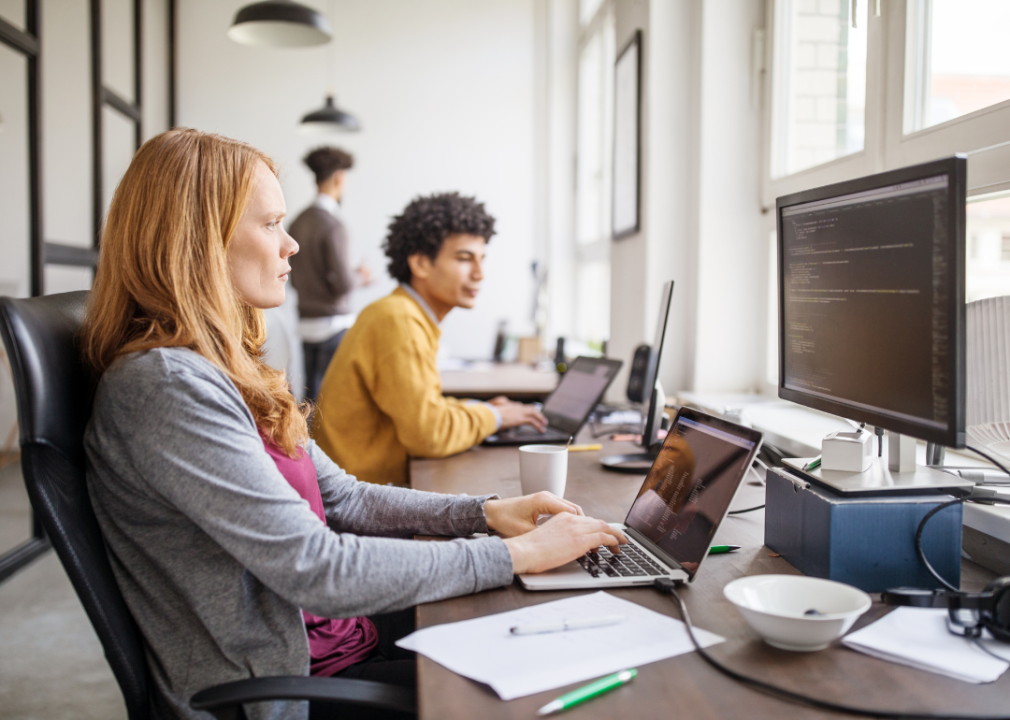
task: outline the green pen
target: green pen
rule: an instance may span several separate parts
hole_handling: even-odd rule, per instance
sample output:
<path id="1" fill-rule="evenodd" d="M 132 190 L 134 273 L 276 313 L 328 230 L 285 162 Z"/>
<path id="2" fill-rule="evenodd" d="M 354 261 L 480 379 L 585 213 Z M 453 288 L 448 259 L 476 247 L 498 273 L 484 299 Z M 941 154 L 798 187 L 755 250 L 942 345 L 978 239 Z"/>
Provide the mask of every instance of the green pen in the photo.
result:
<path id="1" fill-rule="evenodd" d="M 714 545 L 709 549 L 709 554 L 720 554 L 732 552 L 741 549 L 741 546 L 733 545 Z"/>
<path id="2" fill-rule="evenodd" d="M 821 465 L 821 457 L 819 456 L 803 466 L 802 470 L 807 471 L 813 470 Z"/>
<path id="3" fill-rule="evenodd" d="M 637 676 L 637 669 L 629 669 L 600 679 L 580 688 L 561 696 L 538 710 L 537 714 L 541 716 L 552 714 L 559 711 L 568 709 L 588 700 L 617 688 L 630 681 Z"/>

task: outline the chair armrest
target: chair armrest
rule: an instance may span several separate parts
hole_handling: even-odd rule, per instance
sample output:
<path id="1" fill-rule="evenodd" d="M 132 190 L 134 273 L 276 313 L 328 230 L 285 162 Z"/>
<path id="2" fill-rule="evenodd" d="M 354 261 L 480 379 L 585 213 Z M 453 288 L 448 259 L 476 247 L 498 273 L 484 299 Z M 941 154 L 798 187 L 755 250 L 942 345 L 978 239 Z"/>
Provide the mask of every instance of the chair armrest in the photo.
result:
<path id="1" fill-rule="evenodd" d="M 237 720 L 244 717 L 241 705 L 245 703 L 279 700 L 301 700 L 320 701 L 348 706 L 373 707 L 416 715 L 416 701 L 414 691 L 400 686 L 364 680 L 341 678 L 290 676 L 252 678 L 225 683 L 202 690 L 193 695 L 190 700 L 191 709 L 210 712 L 220 720 Z"/>

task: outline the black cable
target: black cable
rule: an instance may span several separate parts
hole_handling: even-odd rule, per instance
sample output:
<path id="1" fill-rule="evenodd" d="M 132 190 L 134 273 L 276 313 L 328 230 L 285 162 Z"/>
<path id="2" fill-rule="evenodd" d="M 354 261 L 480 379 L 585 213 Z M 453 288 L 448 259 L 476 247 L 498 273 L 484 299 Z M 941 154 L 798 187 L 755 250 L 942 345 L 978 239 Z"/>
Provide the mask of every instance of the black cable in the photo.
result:
<path id="1" fill-rule="evenodd" d="M 930 574 L 947 589 L 958 593 L 960 589 L 949 582 L 938 573 L 926 557 L 922 544 L 922 537 L 924 529 L 927 523 L 934 515 L 948 507 L 967 502 L 975 502 L 987 504 L 997 504 L 1010 505 L 1010 499 L 991 496 L 969 496 L 952 500 L 939 504 L 928 512 L 919 523 L 915 537 L 915 548 L 918 556 Z M 984 488 L 978 489 L 984 492 Z"/>
<path id="2" fill-rule="evenodd" d="M 973 498 L 969 496 L 949 501 L 936 506 L 925 515 L 918 525 L 915 537 L 915 548 L 918 556 L 930 574 L 947 589 L 957 593 L 959 589 L 940 575 L 926 557 L 922 544 L 922 535 L 927 522 L 935 515 L 948 507 L 966 502 L 976 502 L 995 503 L 1010 505 L 1010 500 L 993 496 Z M 997 466 L 1004 472 L 1010 475 L 1010 471 L 1001 462 L 985 452 L 971 446 L 965 447 Z"/>
<path id="3" fill-rule="evenodd" d="M 1007 658 L 995 653 L 984 645 L 979 637 L 971 638 L 973 643 L 978 649 L 994 658 L 1003 662 L 1007 662 Z"/>
<path id="4" fill-rule="evenodd" d="M 999 461 L 988 454 L 974 447 L 965 445 L 965 447 L 991 462 L 1010 476 L 1010 470 Z"/>
<path id="5" fill-rule="evenodd" d="M 850 706 L 812 697 L 770 684 L 743 674 L 724 665 L 711 656 L 698 642 L 685 603 L 676 591 L 675 582 L 666 577 L 655 580 L 654 587 L 662 593 L 672 595 L 679 608 L 680 614 L 696 651 L 707 663 L 718 671 L 739 682 L 771 696 L 794 703 L 836 712 L 897 720 L 918 718 L 928 720 L 1010 720 L 1010 715 L 959 715 L 947 713 L 940 714 L 910 711 L 890 711 Z"/>
<path id="6" fill-rule="evenodd" d="M 738 515 L 755 511 L 765 508 L 764 504 L 749 508 L 732 511 L 730 511 L 726 514 L 731 515 Z"/>
<path id="7" fill-rule="evenodd" d="M 955 592 L 959 592 L 959 587 L 955 586 L 940 575 L 935 569 L 926 557 L 922 544 L 922 537 L 924 529 L 928 521 L 935 515 L 945 509 L 954 505 L 963 504 L 968 498 L 959 498 L 942 503 L 933 508 L 923 517 L 918 526 L 915 537 L 915 548 L 918 556 L 930 574 L 947 589 Z"/>

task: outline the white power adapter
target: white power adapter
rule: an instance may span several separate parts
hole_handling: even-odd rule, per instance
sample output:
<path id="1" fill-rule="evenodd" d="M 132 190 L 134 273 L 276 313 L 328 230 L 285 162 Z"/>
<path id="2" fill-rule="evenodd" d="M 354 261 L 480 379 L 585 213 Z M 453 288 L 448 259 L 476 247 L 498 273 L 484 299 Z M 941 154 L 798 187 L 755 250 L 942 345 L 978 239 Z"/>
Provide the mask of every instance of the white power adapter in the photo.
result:
<path id="1" fill-rule="evenodd" d="M 821 467 L 825 470 L 845 471 L 854 473 L 868 471 L 874 459 L 873 450 L 873 434 L 862 430 L 856 430 L 848 432 L 835 432 L 828 435 L 822 440 L 822 450 Z"/>

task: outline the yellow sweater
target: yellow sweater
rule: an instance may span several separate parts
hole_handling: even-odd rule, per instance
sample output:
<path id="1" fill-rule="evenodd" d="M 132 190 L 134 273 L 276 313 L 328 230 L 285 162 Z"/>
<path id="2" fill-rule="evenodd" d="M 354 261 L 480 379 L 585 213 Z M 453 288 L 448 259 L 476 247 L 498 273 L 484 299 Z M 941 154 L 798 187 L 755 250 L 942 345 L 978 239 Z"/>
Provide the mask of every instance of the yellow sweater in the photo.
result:
<path id="1" fill-rule="evenodd" d="M 495 414 L 482 404 L 465 404 L 454 398 L 443 397 L 436 362 L 440 328 L 402 287 L 364 309 L 343 339 L 322 381 L 312 433 L 319 446 L 340 466 L 360 480 L 381 484 L 391 483 L 404 486 L 408 485 L 408 456 L 432 458 L 448 456 L 470 448 L 497 430 Z"/>

